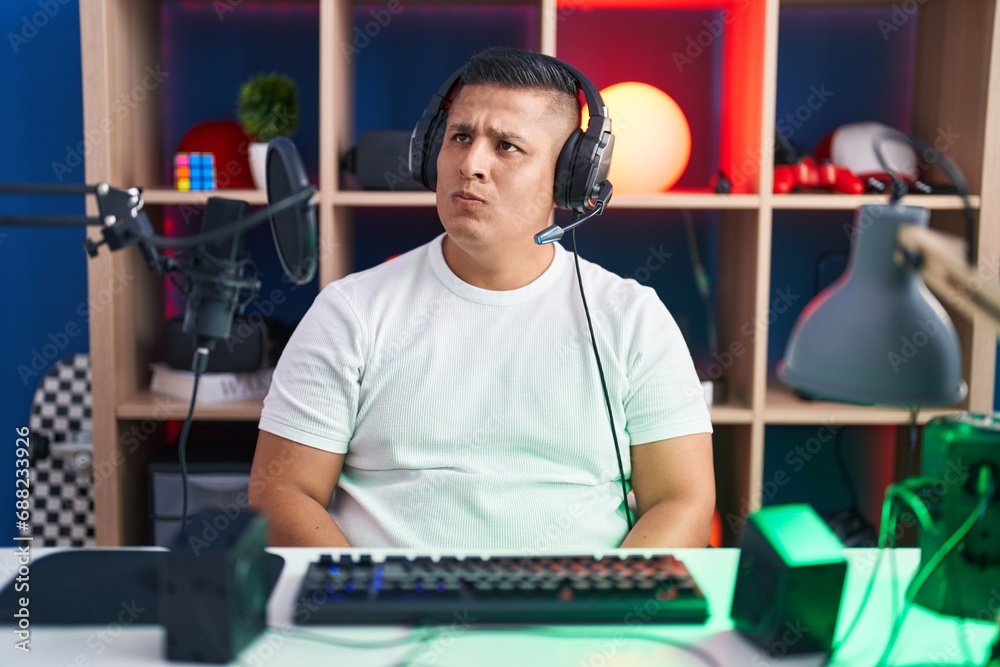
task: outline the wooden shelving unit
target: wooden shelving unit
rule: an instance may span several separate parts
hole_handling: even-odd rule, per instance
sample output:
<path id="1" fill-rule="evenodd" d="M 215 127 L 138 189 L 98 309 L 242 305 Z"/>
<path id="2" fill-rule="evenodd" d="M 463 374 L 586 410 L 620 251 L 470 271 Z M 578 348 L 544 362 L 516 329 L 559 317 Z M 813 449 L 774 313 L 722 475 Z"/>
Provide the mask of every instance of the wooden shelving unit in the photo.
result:
<path id="1" fill-rule="evenodd" d="M 714 407 L 718 500 L 724 515 L 742 514 L 761 505 L 765 426 L 783 424 L 902 425 L 910 419 L 907 412 L 807 402 L 770 382 L 767 358 L 773 216 L 783 210 L 849 211 L 884 197 L 825 194 L 771 195 L 780 11 L 782 7 L 890 7 L 892 0 L 679 0 L 660 3 L 664 10 L 695 8 L 740 8 L 727 28 L 721 56 L 726 71 L 720 92 L 724 105 L 739 110 L 724 119 L 727 139 L 720 148 L 720 164 L 738 165 L 747 155 L 760 157 L 745 187 L 732 196 L 703 191 L 682 191 L 642 197 L 615 197 L 611 206 L 622 209 L 697 209 L 718 211 L 719 231 L 716 327 L 721 349 L 738 340 L 746 349 L 726 371 L 728 402 Z M 145 530 L 145 466 L 153 451 L 126 436 L 144 424 L 184 418 L 186 404 L 148 393 L 149 365 L 160 349 L 163 314 L 162 286 L 145 268 L 137 252 L 104 253 L 87 264 L 91 303 L 101 303 L 116 272 L 135 277 L 90 319 L 95 469 L 108 470 L 94 489 L 98 543 L 105 546 L 142 543 Z M 951 127 L 964 138 L 948 152 L 966 174 L 980 218 L 978 261 L 995 267 L 1000 249 L 1000 191 L 991 185 L 1000 182 L 1000 46 L 996 0 L 928 1 L 919 4 L 912 115 L 914 133 L 932 137 L 938 127 Z M 163 185 L 159 139 L 161 94 L 150 90 L 148 101 L 120 119 L 112 108 L 160 57 L 160 0 L 80 0 L 85 130 L 96 130 L 110 120 L 114 129 L 87 156 L 86 181 L 143 186 L 145 204 L 152 211 L 171 205 L 203 205 L 206 193 L 178 193 Z M 359 192 L 343 190 L 336 159 L 353 137 L 352 98 L 359 85 L 337 45 L 352 43 L 351 0 L 302 0 L 319 8 L 319 154 L 320 286 L 349 273 L 353 211 L 379 207 L 433 208 L 434 195 L 421 192 Z M 955 317 L 964 349 L 969 398 L 960 408 L 988 412 L 993 404 L 996 336 L 986 321 L 966 323 Z M 537 49 L 558 56 L 560 32 L 587 1 L 523 0 L 504 4 L 530 7 L 537 15 Z M 249 401 L 231 405 L 198 407 L 197 419 L 256 421 L 261 402 Z M 906 202 L 945 212 L 962 208 L 958 197 L 913 196 Z M 264 204 L 264 192 L 226 189 L 226 195 Z M 958 213 L 944 213 L 945 227 L 956 232 Z M 444 4 L 434 0 L 416 0 L 406 6 Z M 617 12 L 619 4 L 593 1 Z M 475 6 L 473 0 L 445 4 Z M 922 412 L 921 422 L 938 413 Z"/>

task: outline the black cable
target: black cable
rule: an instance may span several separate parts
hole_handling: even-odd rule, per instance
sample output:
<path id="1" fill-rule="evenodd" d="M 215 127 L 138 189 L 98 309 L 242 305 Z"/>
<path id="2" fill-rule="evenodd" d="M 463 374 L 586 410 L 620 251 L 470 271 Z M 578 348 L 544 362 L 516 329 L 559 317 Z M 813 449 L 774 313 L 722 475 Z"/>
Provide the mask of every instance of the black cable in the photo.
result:
<path id="1" fill-rule="evenodd" d="M 718 353 L 718 338 L 714 315 L 711 306 L 711 280 L 701 260 L 697 240 L 693 219 L 690 210 L 683 209 L 681 213 L 686 233 L 692 270 L 697 290 L 702 301 L 706 315 L 706 324 L 708 331 L 710 354 L 714 355 Z"/>
<path id="2" fill-rule="evenodd" d="M 918 415 L 918 409 L 913 407 L 910 411 L 909 434 L 909 449 L 907 459 L 905 478 L 909 479 L 912 475 L 912 470 L 915 458 L 917 444 L 919 439 L 919 431 L 917 423 Z"/>
<path id="3" fill-rule="evenodd" d="M 614 423 L 613 414 L 603 368 L 599 354 L 597 344 L 583 285 L 579 264 L 576 240 L 576 230 L 572 229 L 572 236 L 574 260 L 580 293 L 591 339 L 593 350 L 597 364 L 610 426 L 614 442 L 622 489 L 625 514 L 629 531 L 634 527 L 628 503 L 628 492 L 626 484 L 620 448 Z"/>
<path id="4" fill-rule="evenodd" d="M 899 195 L 897 188 L 905 187 L 905 181 L 897 175 L 889 165 L 882 151 L 882 145 L 885 140 L 890 139 L 905 142 L 915 149 L 924 153 L 938 153 L 940 165 L 951 179 L 963 202 L 963 213 L 965 220 L 966 246 L 966 257 L 969 267 L 975 267 L 975 233 L 976 221 L 969 197 L 968 189 L 962 172 L 952 160 L 946 155 L 915 135 L 909 135 L 897 130 L 888 129 L 874 139 L 874 151 L 877 159 L 883 169 L 893 180 L 893 196 L 890 202 L 895 203 Z"/>
<path id="5" fill-rule="evenodd" d="M 843 480 L 850 496 L 852 506 L 858 509 L 860 514 L 860 508 L 859 497 L 856 485 L 850 473 L 844 457 L 843 446 L 843 427 L 837 431 L 835 446 L 835 451 L 837 464 Z"/>
<path id="6" fill-rule="evenodd" d="M 193 420 L 200 377 L 207 367 L 209 352 L 209 348 L 200 342 L 194 356 L 192 367 L 194 374 L 192 393 L 188 412 L 179 438 L 178 453 L 181 473 L 182 493 L 182 508 L 181 529 L 182 533 L 187 530 L 188 508 L 188 479 L 186 453 L 186 447 L 188 436 Z"/>

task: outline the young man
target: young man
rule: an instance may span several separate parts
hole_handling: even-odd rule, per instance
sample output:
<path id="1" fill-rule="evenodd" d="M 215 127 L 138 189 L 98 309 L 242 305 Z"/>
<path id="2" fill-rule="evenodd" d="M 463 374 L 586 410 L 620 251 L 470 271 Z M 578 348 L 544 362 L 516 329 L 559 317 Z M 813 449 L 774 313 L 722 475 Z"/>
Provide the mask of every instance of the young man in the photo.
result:
<path id="1" fill-rule="evenodd" d="M 625 475 L 634 489 L 638 520 L 628 531 L 619 468 L 571 256 L 558 244 L 536 245 L 532 235 L 549 225 L 557 156 L 580 119 L 575 80 L 553 60 L 527 51 L 499 48 L 476 54 L 465 67 L 462 84 L 450 109 L 437 165 L 437 208 L 445 233 L 432 242 L 377 267 L 335 281 L 321 292 L 283 352 L 264 406 L 250 486 L 251 505 L 268 515 L 270 544 L 438 549 L 586 550 L 613 547 L 695 547 L 707 545 L 714 502 L 711 426 L 691 357 L 675 323 L 653 291 L 583 260 L 579 261 L 609 392 Z"/>

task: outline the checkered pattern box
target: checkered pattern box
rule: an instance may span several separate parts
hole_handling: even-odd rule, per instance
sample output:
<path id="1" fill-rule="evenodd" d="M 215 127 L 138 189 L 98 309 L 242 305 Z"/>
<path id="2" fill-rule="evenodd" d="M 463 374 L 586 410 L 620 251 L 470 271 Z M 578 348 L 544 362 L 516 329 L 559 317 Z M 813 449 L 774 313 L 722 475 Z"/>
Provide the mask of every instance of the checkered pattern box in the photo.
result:
<path id="1" fill-rule="evenodd" d="M 174 171 L 175 189 L 182 191 L 195 191 L 212 190 L 216 188 L 216 172 L 214 154 L 209 152 L 180 152 L 175 155 L 174 164 Z"/>
<path id="2" fill-rule="evenodd" d="M 29 426 L 33 436 L 43 436 L 50 441 L 50 453 L 33 461 L 30 473 L 32 505 L 31 517 L 32 535 L 40 540 L 35 545 L 71 547 L 94 546 L 94 516 L 92 492 L 92 447 L 91 378 L 89 355 L 77 354 L 62 360 L 50 368 L 37 387 L 32 404 Z"/>

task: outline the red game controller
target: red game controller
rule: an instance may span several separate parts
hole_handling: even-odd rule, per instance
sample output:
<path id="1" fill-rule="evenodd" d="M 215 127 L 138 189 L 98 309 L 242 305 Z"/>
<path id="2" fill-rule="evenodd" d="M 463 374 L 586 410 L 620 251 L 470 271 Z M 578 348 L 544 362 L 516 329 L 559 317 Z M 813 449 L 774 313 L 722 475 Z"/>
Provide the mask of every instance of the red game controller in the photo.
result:
<path id="1" fill-rule="evenodd" d="M 794 164 L 782 165 L 775 165 L 773 191 L 777 194 L 786 194 L 793 191 L 807 189 L 823 189 L 829 191 L 848 194 L 860 194 L 864 192 L 864 183 L 849 170 L 842 167 L 838 167 L 827 161 L 817 164 L 812 157 L 806 156 Z"/>

